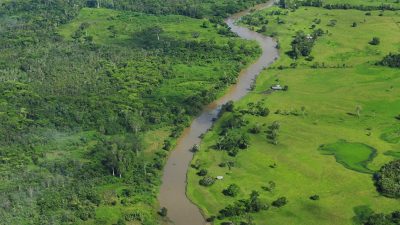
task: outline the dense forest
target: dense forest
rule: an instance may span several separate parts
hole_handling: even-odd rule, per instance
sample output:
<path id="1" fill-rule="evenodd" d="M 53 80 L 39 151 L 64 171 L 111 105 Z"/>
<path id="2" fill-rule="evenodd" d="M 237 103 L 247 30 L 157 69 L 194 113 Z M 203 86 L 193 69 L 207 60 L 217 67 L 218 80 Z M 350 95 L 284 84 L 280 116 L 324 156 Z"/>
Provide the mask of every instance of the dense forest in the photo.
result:
<path id="1" fill-rule="evenodd" d="M 260 52 L 254 44 L 237 40 L 223 23 L 222 18 L 231 13 L 261 2 L 261 0 L 175 1 L 148 0 L 126 1 L 94 1 L 90 0 L 46 1 L 20 0 L 2 2 L 0 9 L 0 144 L 0 224 L 78 224 L 85 221 L 91 224 L 123 224 L 127 221 L 139 221 L 143 224 L 158 224 L 156 196 L 164 160 L 175 139 L 204 105 L 212 101 L 226 86 L 235 82 L 238 72 Z M 134 32 L 121 44 L 116 37 L 122 33 L 111 25 L 104 29 L 115 43 L 109 44 L 100 41 L 102 36 L 90 33 L 91 22 L 79 21 L 79 25 L 71 36 L 64 36 L 60 29 L 76 19 L 84 7 L 101 8 L 121 12 L 120 16 L 144 18 L 173 15 L 178 19 L 194 25 L 203 24 L 203 29 L 211 29 L 215 34 L 215 40 L 202 40 L 196 32 L 189 38 L 177 38 L 167 32 L 162 23 L 137 24 L 143 28 Z M 198 85 L 193 89 L 184 87 L 175 89 L 177 79 L 182 83 L 192 81 L 191 75 L 196 68 L 219 76 L 199 77 L 197 81 L 207 85 Z M 164 146 L 149 153 L 146 138 L 147 133 L 167 129 L 167 136 L 158 138 Z M 189 69 L 179 72 L 183 66 Z"/>

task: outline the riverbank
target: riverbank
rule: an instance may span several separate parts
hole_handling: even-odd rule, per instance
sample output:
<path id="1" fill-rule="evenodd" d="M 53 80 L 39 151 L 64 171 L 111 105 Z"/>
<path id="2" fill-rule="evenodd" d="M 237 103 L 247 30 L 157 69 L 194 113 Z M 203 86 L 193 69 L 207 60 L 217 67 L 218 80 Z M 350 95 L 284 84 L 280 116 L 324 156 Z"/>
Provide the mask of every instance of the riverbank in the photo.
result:
<path id="1" fill-rule="evenodd" d="M 233 32 L 237 34 L 244 39 L 257 41 L 260 45 L 263 53 L 258 60 L 240 73 L 237 83 L 228 89 L 226 94 L 206 107 L 204 111 L 198 116 L 180 138 L 175 149 L 171 154 L 164 169 L 163 182 L 160 191 L 159 199 L 161 207 L 166 207 L 168 210 L 168 218 L 177 225 L 201 225 L 205 224 L 205 220 L 199 209 L 192 203 L 188 199 L 186 195 L 186 176 L 190 161 L 191 161 L 194 154 L 188 150 L 196 144 L 199 144 L 201 140 L 199 137 L 211 127 L 220 110 L 220 106 L 230 101 L 236 101 L 240 99 L 248 93 L 257 75 L 272 63 L 278 56 L 278 52 L 276 49 L 276 43 L 273 39 L 235 24 L 236 20 L 250 12 L 250 10 L 235 14 L 228 18 L 226 22 Z M 272 6 L 272 1 L 268 3 L 259 5 L 255 8 L 262 8 Z"/>

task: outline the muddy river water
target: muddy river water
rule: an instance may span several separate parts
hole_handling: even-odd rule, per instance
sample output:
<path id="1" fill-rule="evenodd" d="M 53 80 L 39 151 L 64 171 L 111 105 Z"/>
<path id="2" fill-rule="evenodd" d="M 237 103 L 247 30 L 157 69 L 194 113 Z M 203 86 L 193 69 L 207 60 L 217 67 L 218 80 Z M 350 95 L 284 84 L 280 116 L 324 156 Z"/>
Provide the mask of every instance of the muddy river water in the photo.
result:
<path id="1" fill-rule="evenodd" d="M 279 55 L 276 46 L 277 43 L 271 38 L 263 35 L 244 27 L 239 26 L 235 22 L 245 15 L 251 12 L 248 10 L 235 14 L 231 16 L 225 21 L 233 32 L 237 34 L 244 39 L 257 41 L 262 49 L 262 54 L 259 59 L 242 71 L 239 76 L 236 84 L 232 86 L 227 90 L 226 94 L 209 105 L 205 107 L 202 113 L 194 120 L 189 128 L 187 128 L 179 139 L 176 147 L 171 153 L 164 169 L 159 197 L 160 206 L 168 208 L 168 217 L 171 222 L 168 224 L 183 225 L 202 225 L 207 224 L 199 208 L 186 197 L 187 173 L 193 154 L 190 150 L 195 144 L 199 144 L 201 140 L 199 136 L 207 131 L 213 125 L 213 119 L 217 117 L 220 107 L 228 101 L 237 101 L 246 95 L 258 74 L 265 68 L 272 64 Z M 267 3 L 258 5 L 252 9 L 259 9 L 266 8 L 272 5 L 273 1 Z"/>

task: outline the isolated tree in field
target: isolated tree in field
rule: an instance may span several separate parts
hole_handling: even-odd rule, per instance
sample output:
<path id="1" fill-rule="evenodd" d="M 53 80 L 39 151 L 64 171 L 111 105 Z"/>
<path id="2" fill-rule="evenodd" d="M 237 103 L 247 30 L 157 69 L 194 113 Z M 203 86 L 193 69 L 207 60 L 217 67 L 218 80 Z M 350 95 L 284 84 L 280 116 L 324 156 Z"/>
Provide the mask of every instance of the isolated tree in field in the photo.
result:
<path id="1" fill-rule="evenodd" d="M 209 186 L 213 185 L 215 183 L 215 179 L 209 176 L 206 176 L 202 178 L 199 182 L 199 184 L 206 187 Z"/>
<path id="2" fill-rule="evenodd" d="M 287 197 L 281 197 L 276 200 L 272 202 L 272 205 L 278 208 L 282 207 L 288 203 L 287 199 L 285 198 Z"/>
<path id="3" fill-rule="evenodd" d="M 379 45 L 380 43 L 380 38 L 376 37 L 372 37 L 374 38 L 369 42 L 371 45 Z"/>
<path id="4" fill-rule="evenodd" d="M 196 174 L 199 176 L 206 176 L 208 174 L 208 170 L 206 169 L 202 169 Z"/>
<path id="5" fill-rule="evenodd" d="M 240 187 L 236 184 L 232 184 L 227 187 L 227 188 L 223 190 L 223 193 L 224 195 L 233 197 L 237 196 L 237 193 L 238 195 L 240 191 Z"/>

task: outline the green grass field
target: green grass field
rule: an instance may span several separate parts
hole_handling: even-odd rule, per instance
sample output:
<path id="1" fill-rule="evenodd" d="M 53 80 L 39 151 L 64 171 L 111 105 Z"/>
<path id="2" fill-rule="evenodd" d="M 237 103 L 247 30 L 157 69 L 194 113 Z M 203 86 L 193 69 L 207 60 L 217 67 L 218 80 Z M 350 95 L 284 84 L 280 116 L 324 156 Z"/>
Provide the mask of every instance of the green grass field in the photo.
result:
<path id="1" fill-rule="evenodd" d="M 353 5 L 365 5 L 370 6 L 368 5 L 378 6 L 382 4 L 388 4 L 395 5 L 393 6 L 399 5 L 399 1 L 395 0 L 351 0 L 350 4 L 351 3 Z M 343 0 L 324 0 L 326 1 L 322 1 L 326 4 L 342 4 L 346 3 L 349 4 L 349 1 Z"/>
<path id="2" fill-rule="evenodd" d="M 373 5 L 390 4 L 395 5 L 399 3 L 397 0 L 351 0 L 350 4 L 355 5 Z M 345 3 L 349 4 L 349 1 L 343 0 L 324 0 L 326 1 L 322 1 L 326 4 L 337 4 L 337 3 L 341 4 Z"/>
<path id="3" fill-rule="evenodd" d="M 255 124 L 268 125 L 277 120 L 281 125 L 277 145 L 270 144 L 267 140 L 264 125 L 260 134 L 251 135 L 251 146 L 233 158 L 223 151 L 215 151 L 212 146 L 216 143 L 220 129 L 221 119 L 215 126 L 212 131 L 206 134 L 200 151 L 195 155 L 193 162 L 208 170 L 211 176 L 223 175 L 224 179 L 209 187 L 198 186 L 199 177 L 194 168 L 189 171 L 189 184 L 187 193 L 193 202 L 200 206 L 206 216 L 218 215 L 218 211 L 236 200 L 246 198 L 252 190 L 260 191 L 262 199 L 270 203 L 281 196 L 287 197 L 289 203 L 281 208 L 274 208 L 252 215 L 256 224 L 310 224 L 320 225 L 353 224 L 356 210 L 361 207 L 368 207 L 377 212 L 389 212 L 399 208 L 399 201 L 381 196 L 375 189 L 370 172 L 378 170 L 380 166 L 397 156 L 400 143 L 382 138 L 382 134 L 400 127 L 399 123 L 394 117 L 400 113 L 400 71 L 373 65 L 390 52 L 400 52 L 400 19 L 399 12 L 385 12 L 380 16 L 378 11 L 373 11 L 371 16 L 366 16 L 365 12 L 354 10 L 326 10 L 319 8 L 302 7 L 294 12 L 290 12 L 286 15 L 272 16 L 266 13 L 279 8 L 272 8 L 254 14 L 265 16 L 269 21 L 265 35 L 274 34 L 281 44 L 281 57 L 274 65 L 259 76 L 255 90 L 242 100 L 235 104 L 236 108 L 246 108 L 248 103 L 263 101 L 272 113 L 266 118 L 246 115 L 249 124 L 240 129 L 247 130 Z M 290 50 L 290 44 L 296 31 L 303 30 L 309 34 L 316 18 L 322 20 L 316 27 L 328 32 L 316 42 L 311 54 L 315 59 L 311 62 L 301 59 L 297 61 L 297 68 L 289 68 L 294 61 L 284 53 Z M 221 191 L 234 182 L 241 187 L 241 193 L 235 198 L 224 196 Z M 272 85 L 278 83 L 289 86 L 288 92 L 275 92 L 269 95 L 264 93 Z M 323 154 L 319 149 L 321 145 L 332 144 L 336 157 Z M 236 166 L 230 169 L 217 166 L 222 162 L 234 161 Z M 270 193 L 261 187 L 268 186 L 269 181 L 276 182 L 276 189 Z M 373 46 L 368 43 L 375 36 L 381 38 L 381 45 Z M 376 157 L 366 165 L 372 154 L 370 148 L 376 149 Z M 308 198 L 315 194 L 319 195 L 321 200 L 313 201 Z M 324 64 L 326 68 L 311 68 L 316 63 Z M 327 26 L 330 20 L 337 20 L 336 26 Z M 341 140 L 346 140 L 350 145 L 336 144 Z M 304 115 L 294 115 L 302 109 L 306 109 Z M 284 24 L 277 24 L 277 17 L 283 20 Z M 358 27 L 350 26 L 357 21 Z M 288 69 L 278 69 L 279 65 Z M 389 149 L 396 153 L 388 154 Z M 360 116 L 355 115 L 358 108 Z"/>

